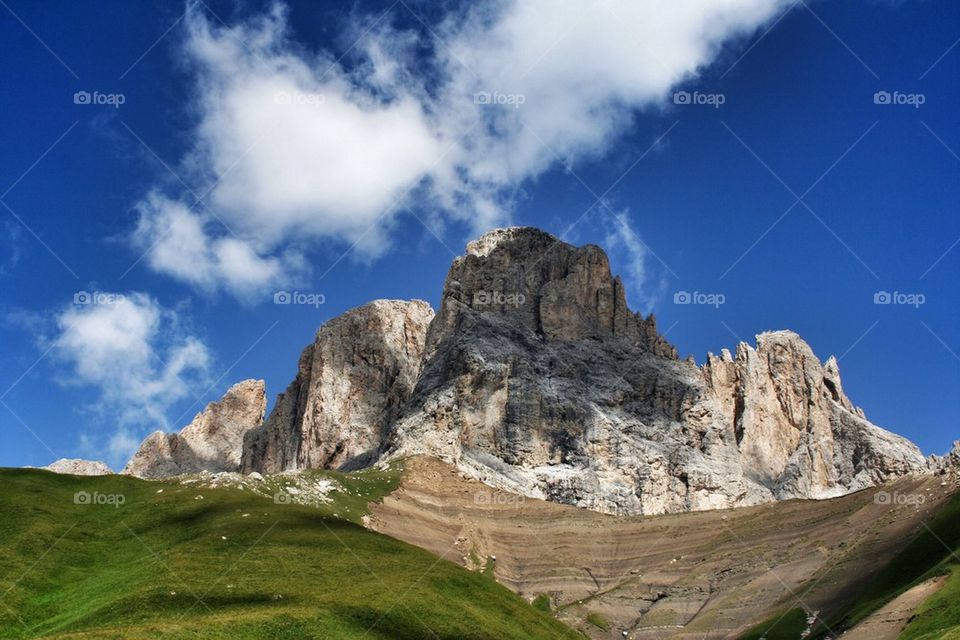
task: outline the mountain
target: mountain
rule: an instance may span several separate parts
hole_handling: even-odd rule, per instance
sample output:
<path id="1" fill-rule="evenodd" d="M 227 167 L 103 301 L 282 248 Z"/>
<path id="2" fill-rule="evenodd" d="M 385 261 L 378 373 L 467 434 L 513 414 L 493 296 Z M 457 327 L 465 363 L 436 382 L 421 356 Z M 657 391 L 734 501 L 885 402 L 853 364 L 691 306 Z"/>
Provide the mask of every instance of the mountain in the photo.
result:
<path id="1" fill-rule="evenodd" d="M 878 615 L 887 628 L 868 627 L 870 638 L 894 637 L 884 604 L 934 580 L 943 587 L 914 601 L 927 600 L 908 621 L 909 638 L 954 638 L 960 630 L 960 496 L 958 475 L 904 477 L 878 489 L 827 500 L 791 500 L 740 509 L 620 518 L 511 494 L 466 478 L 453 466 L 434 459 L 412 457 L 377 468 L 347 473 L 314 469 L 268 476 L 200 473 L 147 482 L 125 475 L 85 476 L 54 474 L 34 469 L 0 469 L 0 526 L 0 568 L 10 579 L 0 610 L 0 638 L 73 640 L 370 638 L 380 640 L 485 640 L 550 638 L 719 640 L 723 638 L 832 638 Z M 803 632 L 813 611 L 819 624 L 811 635 Z"/>
<path id="2" fill-rule="evenodd" d="M 246 380 L 232 386 L 219 401 L 208 404 L 206 408 L 195 416 L 192 422 L 176 434 L 167 434 L 161 431 L 154 432 L 145 439 L 121 473 L 144 478 L 161 478 L 202 471 L 220 472 L 225 471 L 236 471 L 240 466 L 244 433 L 262 423 L 266 407 L 265 386 L 263 380 Z"/>
<path id="3" fill-rule="evenodd" d="M 79 459 L 69 459 L 63 458 L 41 468 L 56 473 L 73 475 L 90 476 L 109 475 L 114 472 L 107 465 L 102 462 Z"/>
<path id="4" fill-rule="evenodd" d="M 836 359 L 821 362 L 801 338 L 788 330 L 760 334 L 755 347 L 741 343 L 733 354 L 709 355 L 703 367 L 678 358 L 676 349 L 657 331 L 655 317 L 635 314 L 626 305 L 623 282 L 611 274 L 607 255 L 597 246 L 574 247 L 538 229 L 518 227 L 491 231 L 470 244 L 451 266 L 436 317 L 425 302 L 377 301 L 347 312 L 325 324 L 301 356 L 296 379 L 279 398 L 267 422 L 245 435 L 242 470 L 267 473 L 300 468 L 354 469 L 413 454 L 426 454 L 450 462 L 472 477 L 522 495 L 618 514 L 658 514 L 752 505 L 792 498 L 824 498 L 841 495 L 911 473 L 927 473 L 928 464 L 915 444 L 870 423 L 844 394 Z"/>
<path id="5" fill-rule="evenodd" d="M 427 302 L 379 300 L 353 310 L 330 321 L 320 328 L 313 343 L 300 356 L 297 377 L 279 397 L 271 414 L 263 426 L 247 433 L 244 441 L 243 470 L 269 473 L 298 468 L 357 468 L 371 465 L 379 459 L 393 424 L 416 384 L 424 354 L 426 332 L 435 314 Z"/>

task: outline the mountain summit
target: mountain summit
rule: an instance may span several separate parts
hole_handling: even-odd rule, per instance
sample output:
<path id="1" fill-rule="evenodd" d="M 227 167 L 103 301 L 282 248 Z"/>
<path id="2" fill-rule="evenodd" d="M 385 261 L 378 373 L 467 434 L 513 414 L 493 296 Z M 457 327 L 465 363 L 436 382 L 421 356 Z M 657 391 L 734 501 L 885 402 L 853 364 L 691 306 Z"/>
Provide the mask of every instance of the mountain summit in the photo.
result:
<path id="1" fill-rule="evenodd" d="M 651 514 L 743 506 L 790 498 L 825 498 L 846 494 L 905 474 L 928 471 L 928 464 L 915 444 L 871 424 L 844 394 L 835 358 L 822 363 L 796 333 L 779 331 L 758 335 L 756 347 L 741 342 L 734 354 L 710 355 L 703 367 L 678 359 L 676 349 L 657 331 L 655 317 L 636 314 L 627 308 L 622 281 L 611 274 L 607 255 L 597 245 L 575 247 L 535 228 L 516 227 L 492 231 L 468 244 L 466 254 L 454 260 L 445 283 L 440 309 L 436 316 L 425 302 L 377 301 L 349 311 L 325 324 L 301 356 L 298 374 L 263 425 L 250 430 L 244 438 L 242 471 L 272 472 L 311 467 L 355 469 L 409 454 L 430 454 L 457 465 L 465 474 L 514 492 L 609 513 Z"/>

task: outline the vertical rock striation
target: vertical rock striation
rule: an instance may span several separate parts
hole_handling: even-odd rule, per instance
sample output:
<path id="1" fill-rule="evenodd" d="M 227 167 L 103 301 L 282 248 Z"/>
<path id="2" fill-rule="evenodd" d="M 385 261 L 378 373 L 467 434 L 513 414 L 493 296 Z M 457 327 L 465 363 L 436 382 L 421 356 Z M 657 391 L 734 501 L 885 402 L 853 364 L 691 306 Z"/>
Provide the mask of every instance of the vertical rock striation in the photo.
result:
<path id="1" fill-rule="evenodd" d="M 484 481 L 516 492 L 613 513 L 661 513 L 746 505 L 793 497 L 822 498 L 849 492 L 907 473 L 926 470 L 922 455 L 911 443 L 870 424 L 844 395 L 835 359 L 822 364 L 803 341 L 790 331 L 758 335 L 757 349 L 741 343 L 735 358 L 728 352 L 710 357 L 703 368 L 677 358 L 676 350 L 656 331 L 655 318 L 636 315 L 627 308 L 622 283 L 611 275 L 606 255 L 597 246 L 573 247 L 537 229 L 513 228 L 494 231 L 469 244 L 466 255 L 455 260 L 445 283 L 440 312 L 431 327 L 422 375 L 390 438 L 390 454 L 427 453 L 447 459 Z"/>
<path id="2" fill-rule="evenodd" d="M 610 513 L 651 514 L 743 506 L 787 498 L 827 498 L 863 488 L 906 474 L 928 471 L 928 464 L 913 443 L 872 425 L 845 395 L 835 358 L 822 363 L 800 337 L 786 330 L 760 334 L 755 347 L 745 344 L 708 357 L 703 367 L 678 359 L 676 350 L 658 333 L 655 320 L 629 311 L 622 282 L 611 274 L 607 255 L 597 246 L 573 247 L 536 228 L 508 228 L 493 231 L 472 242 L 450 267 L 437 316 L 425 302 L 375 301 L 326 322 L 300 357 L 296 378 L 279 398 L 267 422 L 245 434 L 242 470 L 268 472 L 312 467 L 354 469 L 407 454 L 427 454 L 447 460 L 475 478 L 518 493 Z"/>
<path id="3" fill-rule="evenodd" d="M 383 441 L 401 406 L 407 400 L 419 374 L 428 326 L 434 315 L 432 308 L 424 301 L 378 300 L 347 312 L 320 327 L 314 342 L 304 350 L 300 358 L 296 378 L 279 397 L 270 416 L 263 426 L 248 433 L 244 445 L 243 470 L 269 473 L 298 468 L 354 469 L 372 464 L 379 458 Z"/>
<path id="4" fill-rule="evenodd" d="M 145 439 L 121 473 L 144 478 L 159 478 L 203 471 L 219 472 L 224 471 L 237 471 L 240 467 L 244 434 L 262 423 L 266 406 L 264 382 L 260 380 L 246 380 L 231 387 L 219 401 L 210 403 L 203 411 L 197 414 L 191 423 L 176 434 L 166 434 L 161 431 L 154 432 Z"/>

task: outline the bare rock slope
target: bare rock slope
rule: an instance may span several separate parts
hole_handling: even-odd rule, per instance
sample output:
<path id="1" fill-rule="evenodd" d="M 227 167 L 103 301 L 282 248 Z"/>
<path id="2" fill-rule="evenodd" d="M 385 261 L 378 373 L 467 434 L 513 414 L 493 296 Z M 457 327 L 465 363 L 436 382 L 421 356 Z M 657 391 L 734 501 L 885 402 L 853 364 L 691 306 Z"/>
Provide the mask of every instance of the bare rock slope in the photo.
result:
<path id="1" fill-rule="evenodd" d="M 607 255 L 597 246 L 573 247 L 536 228 L 494 230 L 468 245 L 466 255 L 455 259 L 447 278 L 438 315 L 422 302 L 376 301 L 327 322 L 301 357 L 298 373 L 263 427 L 248 433 L 244 448 L 243 470 L 267 472 L 310 467 L 350 469 L 403 455 L 428 453 L 454 464 L 470 476 L 523 495 L 619 514 L 656 514 L 751 505 L 788 498 L 824 498 L 843 494 L 929 468 L 915 445 L 870 423 L 844 394 L 835 358 L 822 363 L 800 337 L 788 330 L 761 334 L 755 347 L 740 343 L 734 355 L 709 356 L 703 368 L 678 359 L 676 350 L 657 331 L 655 318 L 636 315 L 626 305 L 623 284 L 611 274 Z"/>
<path id="2" fill-rule="evenodd" d="M 203 471 L 219 472 L 226 471 L 237 471 L 240 467 L 244 434 L 262 423 L 266 407 L 265 386 L 263 380 L 246 380 L 231 387 L 219 401 L 211 403 L 178 433 L 172 434 L 156 431 L 147 437 L 121 473 L 144 478 L 159 478 Z"/>
<path id="3" fill-rule="evenodd" d="M 90 476 L 109 475 L 114 473 L 104 462 L 79 459 L 69 459 L 63 458 L 41 468 L 56 473 L 74 475 Z"/>
<path id="4" fill-rule="evenodd" d="M 279 397 L 270 416 L 263 426 L 248 433 L 244 445 L 243 470 L 270 473 L 299 468 L 360 468 L 378 461 L 386 437 L 403 403 L 407 401 L 419 375 L 427 329 L 434 315 L 432 308 L 424 301 L 378 300 L 352 310 L 326 323 L 318 332 L 315 340 L 301 355 L 296 378 Z"/>
<path id="5" fill-rule="evenodd" d="M 932 471 L 937 473 L 946 474 L 953 470 L 960 472 L 960 440 L 953 442 L 953 447 L 950 452 L 942 456 L 933 455 L 928 459 L 928 463 Z"/>

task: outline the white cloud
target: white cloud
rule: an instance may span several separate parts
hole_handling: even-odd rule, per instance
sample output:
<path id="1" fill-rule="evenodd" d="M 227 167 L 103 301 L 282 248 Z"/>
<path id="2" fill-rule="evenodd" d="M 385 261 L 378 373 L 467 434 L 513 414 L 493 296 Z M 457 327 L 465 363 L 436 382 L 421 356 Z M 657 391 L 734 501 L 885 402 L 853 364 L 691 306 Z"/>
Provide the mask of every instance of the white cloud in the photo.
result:
<path id="1" fill-rule="evenodd" d="M 163 307 L 144 293 L 114 294 L 101 293 L 88 304 L 77 304 L 62 311 L 56 318 L 57 334 L 52 343 L 52 354 L 68 366 L 68 372 L 58 380 L 64 384 L 96 388 L 99 394 L 89 406 L 93 410 L 116 419 L 115 430 L 106 445 L 108 460 L 115 464 L 124 460 L 140 442 L 132 434 L 137 428 L 168 429 L 177 426 L 168 424 L 165 415 L 172 403 L 189 396 L 190 386 L 197 386 L 205 378 L 211 359 L 209 351 L 200 340 L 183 332 L 176 313 Z"/>
<path id="2" fill-rule="evenodd" d="M 7 275 L 17 266 L 22 256 L 22 229 L 18 226 L 6 220 L 3 226 L 2 240 L 0 240 L 0 244 L 6 245 L 5 256 L 0 262 L 0 277 Z"/>
<path id="3" fill-rule="evenodd" d="M 212 291 L 222 286 L 242 298 L 248 298 L 260 291 L 297 277 L 303 269 L 301 260 L 295 252 L 290 251 L 279 257 L 265 257 L 256 252 L 251 243 L 230 235 L 213 236 L 210 227 L 223 227 L 222 223 L 191 210 L 186 205 L 153 192 L 138 204 L 139 220 L 132 237 L 136 246 L 145 252 L 146 261 L 155 270 L 166 273 L 191 284 L 204 291 Z"/>
<path id="4" fill-rule="evenodd" d="M 139 205 L 140 221 L 135 237 L 150 266 L 206 290 L 222 287 L 244 296 L 290 277 L 290 257 L 301 243 L 321 238 L 356 245 L 357 252 L 374 257 L 388 248 L 391 221 L 404 205 L 427 205 L 448 219 L 467 221 L 478 231 L 508 219 L 510 193 L 556 164 L 558 156 L 570 163 L 602 155 L 642 107 L 659 106 L 674 84 L 691 77 L 714 60 L 725 42 L 756 30 L 793 0 L 614 0 L 592 4 L 544 0 L 489 1 L 450 15 L 434 29 L 440 36 L 420 42 L 414 33 L 353 25 L 360 36 L 347 66 L 326 53 L 308 54 L 291 43 L 284 10 L 278 6 L 262 17 L 228 29 L 207 20 L 198 8 L 188 11 L 185 53 L 196 73 L 198 118 L 195 149 L 182 162 L 230 232 L 187 210 L 178 200 L 152 193 Z M 475 97 L 481 94 L 508 104 L 477 104 Z"/>
<path id="5" fill-rule="evenodd" d="M 602 225 L 606 232 L 605 247 L 610 254 L 612 261 L 618 263 L 619 269 L 613 269 L 623 273 L 624 285 L 629 298 L 628 302 L 632 308 L 648 314 L 667 285 L 665 277 L 661 275 L 657 284 L 650 284 L 649 260 L 657 260 L 635 229 L 630 225 L 629 210 L 615 212 L 605 206 L 600 209 L 599 214 L 603 219 Z"/>

